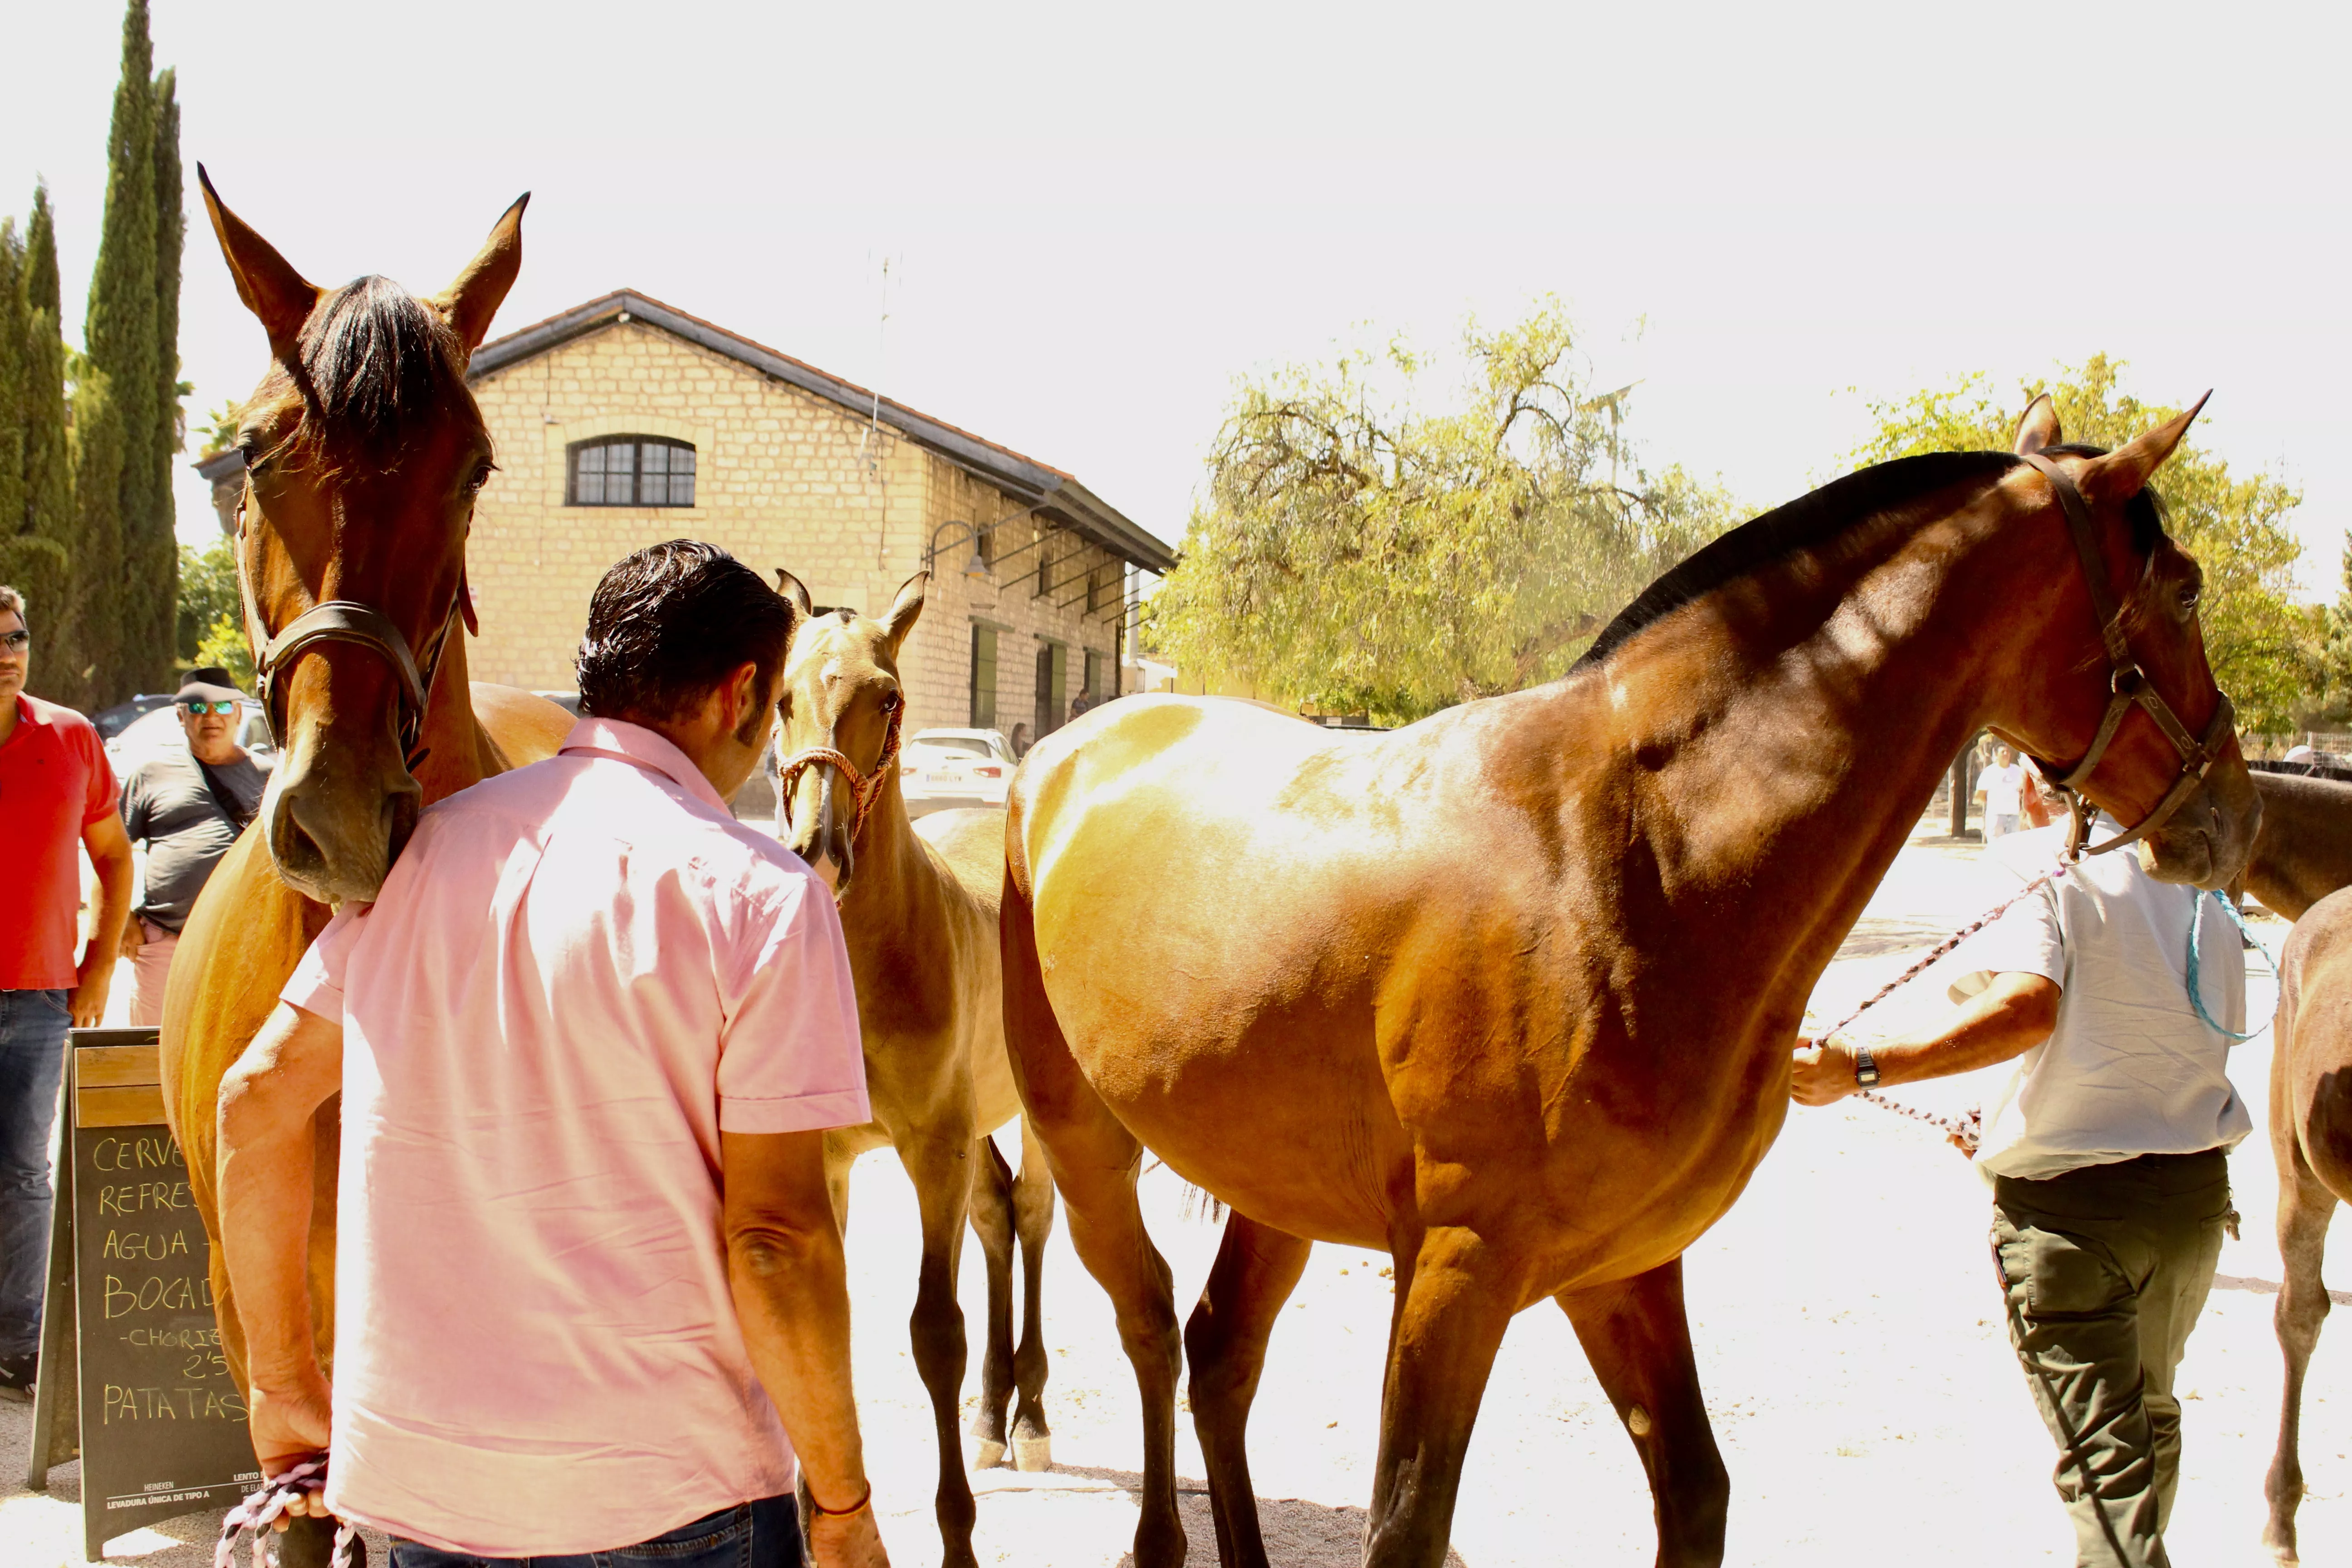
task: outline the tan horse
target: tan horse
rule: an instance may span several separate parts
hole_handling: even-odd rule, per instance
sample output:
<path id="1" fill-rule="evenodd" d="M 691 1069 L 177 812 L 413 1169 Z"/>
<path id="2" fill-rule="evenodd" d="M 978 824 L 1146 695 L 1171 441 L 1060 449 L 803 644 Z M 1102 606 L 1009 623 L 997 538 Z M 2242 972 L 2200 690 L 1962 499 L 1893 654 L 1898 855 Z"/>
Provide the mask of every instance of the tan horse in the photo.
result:
<path id="1" fill-rule="evenodd" d="M 818 616 L 800 581 L 780 570 L 779 585 L 800 613 L 786 668 L 779 829 L 787 844 L 812 864 L 830 858 L 839 877 L 840 911 L 856 990 L 873 1122 L 826 1135 L 824 1154 L 836 1212 L 846 1225 L 849 1168 L 864 1152 L 894 1147 L 919 1194 L 923 1253 L 910 1327 L 915 1363 L 934 1406 L 940 1468 L 935 1506 L 950 1568 L 971 1564 L 975 1508 L 956 1426 L 967 1343 L 956 1292 L 961 1233 L 968 1215 L 987 1253 L 990 1310 L 976 1462 L 992 1466 L 1007 1452 L 1006 1403 L 1019 1385 L 1009 1447 L 1020 1469 L 1048 1468 L 1051 1440 L 1041 1400 L 1048 1365 L 1042 1333 L 1040 1283 L 1055 1198 L 1045 1159 L 1025 1130 L 1022 1170 L 1015 1179 L 987 1134 L 1021 1114 L 1003 1042 L 997 929 L 1005 821 L 1002 810 L 951 811 L 908 821 L 894 761 L 904 701 L 896 658 L 923 607 L 927 573 L 909 579 L 879 622 L 845 609 Z M 1011 1270 L 1016 1237 L 1024 1261 L 1024 1323 L 1017 1352 L 1011 1333 Z"/>
<path id="2" fill-rule="evenodd" d="M 1734 1202 L 1783 1121 L 1793 1041 L 1809 994 L 1969 735 L 1988 725 L 2032 756 L 2095 762 L 2081 788 L 2144 834 L 2138 850 L 2159 878 L 2219 887 L 2240 870 L 2259 810 L 2200 643 L 2195 563 L 2165 537 L 2145 484 L 2189 426 L 2186 415 L 2111 455 L 2063 446 L 2046 398 L 2021 422 L 2020 452 L 1916 457 L 1856 473 L 1726 535 L 1651 587 L 1559 683 L 1456 708 L 1390 735 L 1341 741 L 1237 704 L 1147 697 L 1109 705 L 1036 745 L 1013 789 L 1003 923 L 1008 1046 L 1085 1264 L 1109 1293 L 1142 1395 L 1146 1475 L 1135 1562 L 1171 1568 L 1187 1555 L 1173 1490 L 1173 1402 L 1181 1353 L 1169 1271 L 1143 1229 L 1134 1186 L 1145 1148 L 1234 1211 L 1183 1342 L 1223 1563 L 1265 1564 L 1243 1434 L 1270 1331 L 1316 1238 L 1390 1251 L 1397 1293 L 1365 1560 L 1386 1568 L 1443 1560 L 1465 1451 L 1491 1363 L 1512 1315 L 1547 1299 L 1564 1310 L 1648 1471 L 1664 1564 L 1721 1562 L 1728 1480 L 1708 1428 L 1684 1312 L 1680 1255 Z M 2193 766 L 2141 711 L 2100 741 L 2111 693 L 2109 626 L 2192 736 Z M 2128 589 L 2119 619 L 2095 611 L 2111 581 Z"/>
<path id="3" fill-rule="evenodd" d="M 2276 1224 L 2284 1277 L 2273 1320 L 2284 1362 L 2284 1384 L 2277 1449 L 2264 1486 L 2270 1512 L 2263 1539 L 2280 1563 L 2298 1563 L 2295 1517 L 2305 1489 L 2299 1452 L 2300 1407 L 2305 1373 L 2331 1302 L 2323 1279 L 2325 1240 L 2338 1201 L 2352 1202 L 2352 892 L 2338 891 L 2352 887 L 2352 785 L 2318 778 L 2256 772 L 2253 777 L 2263 801 L 2263 821 L 2243 880 L 2264 905 L 2297 923 L 2281 957 L 2278 1005 L 2274 1019 L 2267 1130 L 2280 1184 Z"/>
<path id="4" fill-rule="evenodd" d="M 324 291 L 305 281 L 269 245 L 221 204 L 201 169 L 207 210 L 242 299 L 267 329 L 274 363 L 245 409 L 239 441 L 248 463 L 236 543 L 251 638 L 282 757 L 256 822 L 222 862 L 194 910 L 173 964 L 162 1035 L 166 1107 L 207 1232 L 217 1238 L 215 1101 L 221 1077 L 249 1044 L 334 901 L 373 898 L 424 805 L 508 768 L 554 753 L 571 722 L 561 708 L 522 691 L 468 683 L 462 621 L 469 621 L 463 552 L 476 494 L 492 469 L 489 437 L 462 374 L 520 267 L 520 200 L 499 221 L 484 248 L 445 295 L 421 301 L 380 277 Z M 331 1347 L 338 1100 L 319 1114 L 319 1190 L 311 1232 L 311 1287 L 321 1347 Z M 211 1269 L 223 1348 L 239 1385 L 246 1384 L 243 1334 L 217 1245 Z"/>

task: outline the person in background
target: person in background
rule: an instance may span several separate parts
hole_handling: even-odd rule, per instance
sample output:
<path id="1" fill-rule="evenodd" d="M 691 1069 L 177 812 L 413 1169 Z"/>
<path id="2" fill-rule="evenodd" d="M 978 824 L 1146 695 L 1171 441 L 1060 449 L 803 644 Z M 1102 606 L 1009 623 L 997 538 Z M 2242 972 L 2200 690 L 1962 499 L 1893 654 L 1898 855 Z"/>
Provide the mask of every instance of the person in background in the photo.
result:
<path id="1" fill-rule="evenodd" d="M 2245 971 L 2240 937 L 2214 896 L 2150 878 L 2133 853 L 2084 857 L 2062 878 L 2016 904 L 1958 952 L 1952 1011 L 1916 1032 L 1868 1047 L 1837 1038 L 1796 1041 L 1790 1094 L 1799 1104 L 1822 1107 L 1856 1091 L 1928 1080 L 2015 1059 L 2020 1063 L 1988 1117 L 1974 1163 L 1992 1186 L 1992 1253 L 2016 1357 L 2061 1456 L 2053 1479 L 2077 1536 L 2077 1562 L 2088 1568 L 2164 1568 L 2164 1534 L 2179 1484 L 2182 1415 L 2173 1380 L 2214 1279 L 2231 1205 L 2227 1154 L 2252 1128 L 2249 1110 L 2226 1073 L 2235 1035 L 2244 1029 Z M 1987 857 L 2025 882 L 2057 865 L 2065 833 L 2055 827 L 2016 835 Z M 2191 931 L 2200 957 L 2198 996 L 2188 992 Z M 2095 841 L 2123 830 L 2104 813 L 2093 824 Z"/>
<path id="2" fill-rule="evenodd" d="M 1032 743 L 1029 726 L 1024 721 L 1015 724 L 1008 739 L 1008 742 L 1016 760 L 1024 756 Z"/>
<path id="3" fill-rule="evenodd" d="M 49 1152 L 68 1029 L 101 1022 L 131 901 L 132 853 L 114 808 L 116 783 L 96 731 L 82 714 L 26 694 L 32 638 L 25 599 L 14 589 L 0 585 L 0 1393 L 26 1397 L 35 1381 L 52 1194 Z M 100 901 L 79 965 L 74 958 L 80 897 L 79 849 L 86 849 L 99 878 Z"/>
<path id="4" fill-rule="evenodd" d="M 134 1026 L 160 1026 L 171 957 L 194 902 L 218 863 L 257 813 L 268 781 L 268 770 L 236 743 L 242 697 L 223 668 L 192 669 L 184 679 L 173 703 L 188 742 L 186 753 L 167 752 L 138 764 L 125 783 L 120 811 L 128 840 L 147 845 L 144 893 L 139 908 L 126 925 L 121 951 L 131 963 L 129 1021 Z"/>
<path id="5" fill-rule="evenodd" d="M 1980 774 L 1975 798 L 1983 803 L 1985 814 L 1985 840 L 1989 844 L 2020 830 L 2024 771 L 2011 749 L 2004 744 L 1996 746 L 1993 763 Z"/>
<path id="6" fill-rule="evenodd" d="M 303 1506 L 390 1533 L 394 1568 L 467 1568 L 526 1558 L 536 1567 L 784 1568 L 802 1560 L 800 1520 L 823 1568 L 884 1568 L 852 1390 L 845 1263 L 823 1161 L 824 1131 L 869 1119 L 855 986 L 831 891 L 791 850 L 727 810 L 771 739 L 793 618 L 790 604 L 724 550 L 677 540 L 625 557 L 595 588 L 577 662 L 582 716 L 556 757 L 484 781 L 427 808 L 373 905 L 345 904 L 310 948 L 219 1093 L 220 1246 L 247 1339 L 254 1449 L 270 1476 L 327 1450 L 326 1489 Z M 313 1339 L 307 1266 L 317 1113 L 341 1092 L 346 1178 L 340 1184 L 332 1389 Z"/>

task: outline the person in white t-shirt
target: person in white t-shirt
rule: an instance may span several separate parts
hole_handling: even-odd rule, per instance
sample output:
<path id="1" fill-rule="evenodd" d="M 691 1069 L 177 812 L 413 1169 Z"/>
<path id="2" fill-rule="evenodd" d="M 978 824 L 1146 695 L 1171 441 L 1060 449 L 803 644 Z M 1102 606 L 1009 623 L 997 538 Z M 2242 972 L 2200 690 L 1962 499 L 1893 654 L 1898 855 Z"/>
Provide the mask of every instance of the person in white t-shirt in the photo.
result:
<path id="1" fill-rule="evenodd" d="M 2020 830 L 2022 793 L 2026 784 L 2024 771 L 2010 746 L 2002 745 L 1996 747 L 1993 765 L 1980 773 L 1976 796 L 1984 806 L 1986 843 L 1990 843 Z"/>
<path id="2" fill-rule="evenodd" d="M 1827 1105 L 1857 1089 L 1949 1076 L 2014 1058 L 2019 1065 L 1989 1116 L 1975 1163 L 1994 1186 L 1993 1249 L 2015 1351 L 2062 1456 L 2054 1479 L 2076 1530 L 2080 1563 L 2158 1568 L 2168 1562 L 2162 1540 L 2179 1476 L 2180 1412 L 2172 1380 L 2212 1282 L 2231 1206 L 2226 1152 L 2251 1131 L 2251 1116 L 2225 1071 L 2246 1007 L 2241 939 L 2215 899 L 2190 887 L 2155 881 L 2130 849 L 2083 858 L 2055 882 L 2023 900 L 1962 949 L 1952 1014 L 1922 1032 L 1867 1047 L 1839 1040 L 1798 1040 L 1790 1094 L 1802 1105 Z M 2024 882 L 2062 863 L 2063 829 L 2020 832 L 2000 844 L 1992 858 Z M 2121 831 L 2112 817 L 2098 816 L 2093 842 Z"/>

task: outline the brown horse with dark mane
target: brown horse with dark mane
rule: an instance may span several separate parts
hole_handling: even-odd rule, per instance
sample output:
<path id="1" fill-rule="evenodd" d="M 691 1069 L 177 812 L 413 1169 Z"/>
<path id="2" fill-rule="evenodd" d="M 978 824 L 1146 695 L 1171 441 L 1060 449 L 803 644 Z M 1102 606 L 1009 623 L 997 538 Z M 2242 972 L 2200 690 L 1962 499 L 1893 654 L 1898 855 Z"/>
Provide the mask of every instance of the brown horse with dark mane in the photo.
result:
<path id="1" fill-rule="evenodd" d="M 1388 736 L 1347 741 L 1240 704 L 1151 697 L 1115 702 L 1037 744 L 1016 778 L 1002 921 L 1008 1046 L 1087 1267 L 1109 1293 L 1143 1398 L 1145 1471 L 1139 1568 L 1172 1568 L 1187 1556 L 1174 1494 L 1172 1415 L 1181 1354 L 1170 1273 L 1144 1230 L 1134 1189 L 1144 1149 L 1232 1208 L 1219 1254 L 1182 1341 L 1223 1562 L 1265 1564 L 1243 1433 L 1270 1333 L 1317 1238 L 1389 1251 L 1397 1290 L 1365 1561 L 1389 1568 L 1440 1563 L 1482 1387 L 1510 1318 L 1547 1299 L 1564 1310 L 1649 1473 L 1664 1564 L 1720 1563 L 1729 1485 L 1706 1416 L 1684 1310 L 1680 1256 L 1737 1198 L 1785 1117 L 1792 1045 L 1809 994 L 1969 734 L 1990 726 L 2137 830 L 2137 851 L 2158 878 L 2219 888 L 2243 865 L 2260 811 L 2200 642 L 2197 564 L 2165 536 L 2147 483 L 2194 416 L 2183 416 L 2113 453 L 2063 445 L 2046 398 L 2021 422 L 2018 451 L 1910 458 L 1855 473 L 1722 537 L 1648 589 L 1558 683 L 1455 708 Z"/>
<path id="2" fill-rule="evenodd" d="M 191 1190 L 209 1232 L 217 1237 L 215 1173 L 217 1087 L 275 1005 L 279 989 L 337 902 L 373 899 L 425 804 L 557 750 L 572 721 L 559 707 L 520 690 L 468 683 L 464 633 L 473 616 L 465 584 L 465 544 L 476 496 L 493 470 L 491 443 L 463 373 L 520 267 L 521 200 L 503 215 L 479 254 L 446 293 L 427 301 L 374 276 L 331 291 L 311 285 L 221 203 L 200 168 L 207 210 L 241 298 L 267 330 L 273 364 L 245 408 L 238 440 L 248 471 L 235 546 L 262 699 L 282 756 L 257 820 L 220 865 L 194 910 L 172 968 L 162 1038 L 167 1113 L 186 1157 Z M 310 1270 L 320 1345 L 331 1345 L 338 1100 L 318 1117 L 320 1191 L 313 1209 Z M 216 1245 L 211 1268 L 223 1349 L 240 1386 L 246 1384 L 244 1339 Z"/>

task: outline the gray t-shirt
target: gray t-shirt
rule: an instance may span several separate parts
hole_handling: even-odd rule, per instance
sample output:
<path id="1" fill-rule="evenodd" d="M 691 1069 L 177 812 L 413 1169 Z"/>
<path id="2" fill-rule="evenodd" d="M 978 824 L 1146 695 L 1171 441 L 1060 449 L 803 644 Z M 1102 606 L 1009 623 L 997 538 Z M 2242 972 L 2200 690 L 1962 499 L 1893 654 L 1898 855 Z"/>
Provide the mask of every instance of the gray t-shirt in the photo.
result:
<path id="1" fill-rule="evenodd" d="M 189 753 L 174 752 L 143 762 L 130 774 L 120 806 L 129 838 L 148 844 L 142 915 L 174 933 L 182 928 L 218 860 L 236 840 L 244 824 L 225 815 L 213 791 L 234 805 L 242 818 L 248 821 L 260 804 L 268 773 L 248 752 L 220 767 L 204 767 Z"/>

